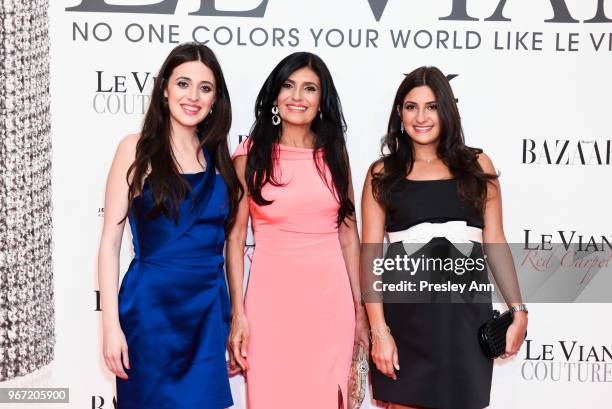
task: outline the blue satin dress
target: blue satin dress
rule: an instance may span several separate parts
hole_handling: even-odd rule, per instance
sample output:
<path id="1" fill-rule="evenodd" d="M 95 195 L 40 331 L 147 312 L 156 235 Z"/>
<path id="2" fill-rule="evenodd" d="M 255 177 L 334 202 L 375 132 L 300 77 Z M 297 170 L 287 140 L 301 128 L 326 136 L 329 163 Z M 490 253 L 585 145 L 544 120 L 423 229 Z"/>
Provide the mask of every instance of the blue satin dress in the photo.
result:
<path id="1" fill-rule="evenodd" d="M 225 352 L 230 320 L 230 303 L 224 275 L 224 227 L 228 212 L 228 197 L 227 188 L 222 176 L 216 173 L 208 152 L 203 149 L 208 166 L 205 172 L 182 175 L 192 185 L 192 190 L 181 203 L 178 223 L 163 215 L 153 219 L 145 219 L 143 214 L 153 206 L 150 185 L 145 181 L 141 195 L 135 198 L 129 217 L 135 255 L 123 280 L 119 293 L 119 315 L 121 328 L 126 336 L 131 369 L 126 370 L 129 380 L 116 379 L 117 401 L 119 409 L 196 409 L 222 409 L 233 405 L 228 377 Z"/>

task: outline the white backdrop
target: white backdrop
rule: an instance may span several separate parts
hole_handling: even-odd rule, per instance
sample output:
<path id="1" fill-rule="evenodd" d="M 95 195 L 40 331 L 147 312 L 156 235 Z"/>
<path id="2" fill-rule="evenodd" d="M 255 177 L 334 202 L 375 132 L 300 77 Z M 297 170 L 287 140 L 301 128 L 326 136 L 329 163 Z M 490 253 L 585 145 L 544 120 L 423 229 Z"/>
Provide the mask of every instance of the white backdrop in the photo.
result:
<path id="1" fill-rule="evenodd" d="M 170 13 L 114 12 L 100 0 L 51 1 L 51 73 L 53 158 L 54 248 L 57 330 L 56 359 L 44 381 L 51 386 L 71 388 L 71 408 L 112 408 L 114 381 L 100 359 L 100 318 L 96 297 L 96 258 L 103 213 L 103 195 L 106 176 L 118 141 L 126 134 L 138 131 L 152 79 L 168 52 L 179 42 L 196 40 L 206 42 L 215 51 L 223 67 L 233 103 L 232 148 L 251 126 L 254 100 L 264 79 L 279 60 L 291 52 L 306 50 L 319 54 L 329 66 L 340 94 L 348 124 L 347 138 L 357 198 L 369 164 L 378 157 L 379 140 L 385 130 L 394 93 L 404 74 L 421 65 L 438 65 L 445 73 L 458 75 L 451 82 L 459 102 L 468 145 L 484 148 L 502 174 L 505 231 L 509 242 L 522 243 L 527 229 L 535 241 L 548 234 L 559 243 L 559 231 L 612 240 L 612 224 L 607 211 L 612 195 L 609 191 L 611 123 L 612 22 L 605 22 L 604 13 L 612 18 L 612 1 L 570 0 L 493 1 L 467 0 L 467 14 L 475 20 L 459 20 L 465 0 L 426 2 L 390 0 L 311 0 L 306 2 L 247 0 L 201 0 L 208 10 L 258 10 L 264 16 L 189 15 L 200 10 L 200 0 L 160 2 Z M 603 352 L 612 349 L 612 329 L 603 323 L 612 311 L 611 304 L 530 304 L 529 351 L 524 347 L 516 358 L 495 365 L 491 408 L 606 408 L 612 400 L 612 359 Z M 244 408 L 244 386 L 240 376 L 231 380 L 236 408 Z M 125 270 L 131 257 L 130 237 L 125 234 L 120 269 Z M 113 4 L 133 6 L 150 4 L 145 0 L 106 0 Z M 500 6 L 507 21 L 488 21 Z M 410 37 L 405 46 L 393 44 L 399 32 Z M 164 37 L 148 37 L 150 26 Z M 564 354 L 576 342 L 574 354 Z M 594 347 L 597 359 L 586 355 Z M 453 9 L 453 20 L 443 20 Z M 598 277 L 589 284 L 598 289 Z M 82 11 L 66 10 L 77 5 Z M 377 407 L 370 401 L 364 407 Z"/>

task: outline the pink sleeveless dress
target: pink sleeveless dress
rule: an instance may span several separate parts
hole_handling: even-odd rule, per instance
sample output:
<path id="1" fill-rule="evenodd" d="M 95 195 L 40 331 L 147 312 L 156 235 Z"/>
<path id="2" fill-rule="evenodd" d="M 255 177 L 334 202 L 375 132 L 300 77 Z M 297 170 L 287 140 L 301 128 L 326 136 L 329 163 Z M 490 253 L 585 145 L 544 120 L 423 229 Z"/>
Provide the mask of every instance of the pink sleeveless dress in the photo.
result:
<path id="1" fill-rule="evenodd" d="M 250 339 L 248 347 L 247 400 L 249 409 L 334 409 L 338 407 L 338 391 L 341 391 L 345 408 L 347 401 L 347 384 L 354 339 L 355 317 L 349 280 L 340 245 L 336 223 L 338 202 L 317 171 L 313 157 L 313 150 L 276 145 L 279 153 L 278 169 L 283 186 L 265 185 L 262 189 L 263 198 L 275 201 L 268 206 L 259 206 L 249 198 L 249 207 L 255 242 L 255 246 L 245 299 L 245 311 L 250 325 Z M 237 149 L 233 157 L 247 154 L 248 138 Z M 325 167 L 329 187 L 333 186 L 328 171 Z"/>

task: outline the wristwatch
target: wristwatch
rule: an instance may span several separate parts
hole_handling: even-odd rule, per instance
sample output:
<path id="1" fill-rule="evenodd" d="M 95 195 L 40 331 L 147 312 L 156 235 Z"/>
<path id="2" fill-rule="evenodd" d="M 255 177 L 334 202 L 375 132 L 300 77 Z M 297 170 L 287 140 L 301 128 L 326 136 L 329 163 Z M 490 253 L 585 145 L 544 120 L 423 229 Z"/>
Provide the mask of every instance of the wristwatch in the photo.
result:
<path id="1" fill-rule="evenodd" d="M 528 313 L 528 310 L 526 305 L 524 304 L 518 304 L 509 308 L 513 313 L 519 311 L 523 311 L 527 313 Z"/>

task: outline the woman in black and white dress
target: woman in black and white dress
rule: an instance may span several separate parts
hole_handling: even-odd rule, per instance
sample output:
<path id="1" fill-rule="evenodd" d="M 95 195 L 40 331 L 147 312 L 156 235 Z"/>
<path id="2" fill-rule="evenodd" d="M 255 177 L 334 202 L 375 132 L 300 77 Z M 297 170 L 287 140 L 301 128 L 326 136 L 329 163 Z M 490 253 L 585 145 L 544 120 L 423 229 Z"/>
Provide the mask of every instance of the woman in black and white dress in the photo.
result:
<path id="1" fill-rule="evenodd" d="M 436 67 L 422 67 L 407 75 L 397 91 L 383 147 L 385 154 L 370 167 L 365 183 L 362 200 L 363 242 L 366 246 L 382 242 L 386 232 L 391 243 L 387 254 L 406 251 L 412 257 L 483 258 L 486 244 L 496 243 L 507 247 L 503 230 L 500 187 L 492 162 L 482 151 L 465 146 L 458 110 L 452 90 L 445 76 Z M 483 355 L 476 335 L 479 327 L 493 316 L 489 292 L 472 291 L 460 295 L 444 292 L 415 294 L 411 300 L 385 296 L 382 303 L 366 296 L 366 306 L 372 330 L 372 381 L 374 399 L 390 403 L 392 409 L 409 408 L 480 409 L 489 405 L 493 361 Z M 515 310 L 513 322 L 508 331 L 505 356 L 515 355 L 521 346 L 527 326 L 526 310 L 520 299 L 514 268 L 510 267 L 502 293 L 509 307 Z M 420 272 L 415 276 L 435 284 L 477 282 L 488 283 L 486 268 L 480 272 L 465 274 L 456 270 Z M 383 281 L 390 282 L 408 277 L 385 272 Z M 367 248 L 362 257 L 367 257 Z"/>

